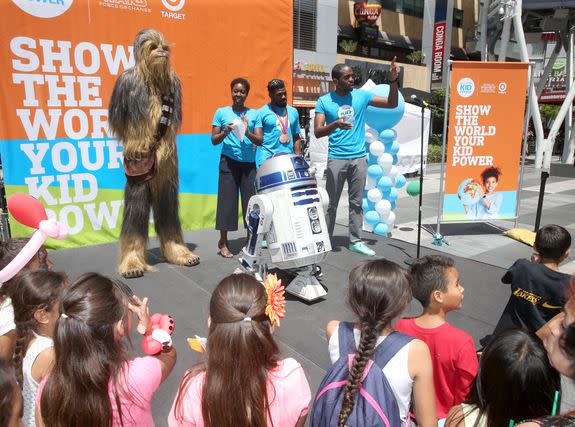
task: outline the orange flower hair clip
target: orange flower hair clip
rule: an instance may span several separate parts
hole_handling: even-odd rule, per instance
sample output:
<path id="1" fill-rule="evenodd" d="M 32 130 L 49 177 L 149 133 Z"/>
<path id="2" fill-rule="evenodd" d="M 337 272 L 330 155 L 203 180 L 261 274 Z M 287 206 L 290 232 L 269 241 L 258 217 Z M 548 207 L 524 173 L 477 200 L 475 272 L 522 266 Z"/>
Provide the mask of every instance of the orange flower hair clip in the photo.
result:
<path id="1" fill-rule="evenodd" d="M 285 291 L 280 279 L 278 279 L 276 274 L 269 274 L 265 276 L 264 284 L 268 299 L 265 310 L 265 314 L 269 317 L 272 325 L 280 327 L 280 319 L 285 316 L 285 297 L 284 295 Z"/>

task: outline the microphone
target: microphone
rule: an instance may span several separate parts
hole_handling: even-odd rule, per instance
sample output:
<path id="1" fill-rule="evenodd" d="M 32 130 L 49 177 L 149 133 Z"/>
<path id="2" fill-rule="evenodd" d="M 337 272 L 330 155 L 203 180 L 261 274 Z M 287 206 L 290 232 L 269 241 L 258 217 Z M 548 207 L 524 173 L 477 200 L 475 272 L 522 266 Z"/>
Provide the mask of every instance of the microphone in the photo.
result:
<path id="1" fill-rule="evenodd" d="M 428 108 L 432 107 L 431 106 L 427 101 L 421 99 L 414 94 L 413 93 L 410 97 L 413 102 L 421 106 Z"/>

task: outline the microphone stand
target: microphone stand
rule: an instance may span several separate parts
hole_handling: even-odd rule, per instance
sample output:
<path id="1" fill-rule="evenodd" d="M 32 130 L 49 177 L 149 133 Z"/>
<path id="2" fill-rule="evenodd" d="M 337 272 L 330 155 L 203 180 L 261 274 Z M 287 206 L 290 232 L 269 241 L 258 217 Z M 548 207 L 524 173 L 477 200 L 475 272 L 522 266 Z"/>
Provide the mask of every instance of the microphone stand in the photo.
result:
<path id="1" fill-rule="evenodd" d="M 416 258 L 407 258 L 404 262 L 408 265 L 413 264 L 416 260 L 420 258 L 421 242 L 421 232 L 422 224 L 421 226 L 422 216 L 422 199 L 423 195 L 424 165 L 424 117 L 425 107 L 429 108 L 430 114 L 430 124 L 431 126 L 432 113 L 431 109 L 428 104 L 421 101 L 419 101 L 419 105 L 421 108 L 421 127 L 420 148 L 421 152 L 420 161 L 420 186 L 418 206 L 418 226 L 416 254 Z"/>

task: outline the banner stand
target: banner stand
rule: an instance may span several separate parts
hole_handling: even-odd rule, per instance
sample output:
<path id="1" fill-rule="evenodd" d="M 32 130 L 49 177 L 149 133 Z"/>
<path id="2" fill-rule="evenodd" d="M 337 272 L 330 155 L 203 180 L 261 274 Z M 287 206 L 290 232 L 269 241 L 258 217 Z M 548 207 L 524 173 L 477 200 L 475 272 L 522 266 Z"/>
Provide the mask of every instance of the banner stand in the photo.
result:
<path id="1" fill-rule="evenodd" d="M 453 61 L 448 59 L 448 65 L 446 68 L 446 74 L 445 79 L 446 83 L 446 87 L 444 105 L 444 119 L 442 141 L 442 154 L 441 163 L 439 197 L 437 220 L 436 230 L 434 236 L 434 244 L 441 246 L 443 242 L 443 237 L 440 233 L 440 227 L 443 209 L 444 193 L 444 185 L 446 162 L 447 125 L 449 114 L 448 106 L 449 104 L 450 91 L 451 69 Z"/>
<path id="2" fill-rule="evenodd" d="M 514 228 L 517 228 L 521 202 L 522 188 L 524 175 L 525 161 L 528 142 L 527 142 L 530 114 L 530 110 L 532 101 L 532 91 L 534 84 L 533 78 L 534 70 L 534 62 L 529 62 L 529 74 L 527 104 L 524 122 L 523 137 L 523 142 L 521 163 L 516 206 L 516 215 L 514 223 Z"/>
<path id="3" fill-rule="evenodd" d="M 452 71 L 453 60 L 448 60 L 445 79 L 446 83 L 446 89 L 444 107 L 444 118 L 442 144 L 442 159 L 440 173 L 439 200 L 438 207 L 436 229 L 433 235 L 435 246 L 441 246 L 444 242 L 444 237 L 440 234 L 441 224 L 446 222 L 442 221 L 443 217 L 444 200 L 445 192 L 445 183 L 447 140 L 447 130 L 450 111 L 449 108 L 451 85 Z M 528 67 L 528 73 L 529 77 L 526 89 L 527 99 L 527 106 L 525 110 L 524 119 L 522 148 L 521 157 L 516 204 L 515 217 L 505 219 L 514 220 L 514 227 L 517 227 L 521 203 L 521 189 L 523 181 L 527 144 L 527 139 L 529 120 L 529 110 L 531 106 L 532 97 L 534 62 L 529 62 Z M 449 221 L 449 223 L 489 223 L 491 220 L 472 220 L 464 221 Z M 489 224 L 497 228 L 501 228 L 491 224 Z"/>

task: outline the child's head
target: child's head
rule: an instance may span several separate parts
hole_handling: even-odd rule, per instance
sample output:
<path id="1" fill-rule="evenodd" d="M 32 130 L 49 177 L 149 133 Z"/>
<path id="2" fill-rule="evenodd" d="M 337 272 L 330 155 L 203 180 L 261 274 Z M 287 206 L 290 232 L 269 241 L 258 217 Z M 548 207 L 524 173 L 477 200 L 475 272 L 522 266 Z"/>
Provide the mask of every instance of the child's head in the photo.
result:
<path id="1" fill-rule="evenodd" d="M 560 262 L 569 256 L 571 243 L 571 235 L 566 229 L 558 225 L 550 224 L 542 227 L 537 231 L 535 239 L 534 248 L 538 255 L 539 259 Z"/>
<path id="2" fill-rule="evenodd" d="M 58 304 L 67 280 L 66 275 L 58 272 L 44 271 L 25 271 L 16 277 L 11 292 L 12 302 L 17 333 L 16 347 L 14 354 L 14 364 L 18 380 L 22 385 L 22 362 L 29 344 L 35 333 L 52 337 L 55 325 L 59 315 L 59 308 Z"/>
<path id="3" fill-rule="evenodd" d="M 459 274 L 455 266 L 455 262 L 452 258 L 440 255 L 425 256 L 415 261 L 412 265 L 410 271 L 412 278 L 412 289 L 414 297 L 426 308 L 431 306 L 440 307 L 446 312 L 461 308 L 464 293 L 464 289 L 459 282 Z"/>
<path id="4" fill-rule="evenodd" d="M 491 193 L 494 192 L 498 184 L 500 175 L 502 174 L 500 169 L 497 167 L 490 167 L 483 170 L 481 174 L 482 181 L 484 186 L 487 193 Z"/>
<path id="5" fill-rule="evenodd" d="M 206 375 L 203 391 L 202 406 L 203 419 L 206 426 L 241 425 L 266 426 L 267 394 L 267 373 L 278 365 L 279 349 L 272 336 L 272 328 L 266 312 L 267 296 L 264 286 L 253 277 L 246 274 L 233 274 L 223 279 L 213 291 L 209 308 L 209 332 L 207 344 L 206 358 L 201 370 L 205 371 Z M 182 399 L 190 381 L 199 370 L 187 374 L 179 390 L 176 406 L 176 414 L 181 414 Z"/>
<path id="6" fill-rule="evenodd" d="M 368 360 L 373 355 L 378 337 L 385 328 L 390 326 L 392 319 L 401 314 L 411 300 L 410 276 L 407 271 L 395 263 L 384 259 L 363 262 L 354 268 L 349 275 L 348 296 L 348 304 L 357 316 L 361 324 L 361 334 L 357 353 L 350 368 L 344 392 L 344 398 L 339 416 L 339 427 L 344 426 L 355 404 L 355 397 Z"/>
<path id="7" fill-rule="evenodd" d="M 468 398 L 468 403 L 478 406 L 480 411 L 487 416 L 488 425 L 501 426 L 507 426 L 512 418 L 516 423 L 520 420 L 536 418 L 551 413 L 556 390 L 560 390 L 560 381 L 558 373 L 551 366 L 541 340 L 534 333 L 521 329 L 508 329 L 497 335 L 485 349 L 480 360 L 478 374 L 472 385 Z"/>
<path id="8" fill-rule="evenodd" d="M 61 300 L 59 317 L 57 321 L 54 339 L 55 363 L 41 398 L 41 413 L 46 425 L 110 425 L 112 417 L 112 409 L 108 393 L 108 386 L 111 379 L 116 392 L 118 376 L 122 365 L 128 358 L 122 340 L 129 332 L 132 322 L 132 313 L 127 304 L 134 303 L 133 294 L 128 286 L 121 282 L 96 273 L 85 273 L 74 281 L 67 289 Z"/>
<path id="9" fill-rule="evenodd" d="M 0 359 L 0 427 L 20 427 L 24 425 L 21 420 L 22 414 L 22 397 L 14 375 L 13 370 L 8 364 L 8 363 Z"/>
<path id="10" fill-rule="evenodd" d="M 382 329 L 389 325 L 391 321 L 401 313 L 409 303 L 412 297 L 410 286 L 410 277 L 407 271 L 395 263 L 384 259 L 362 262 L 350 272 L 348 290 L 348 303 L 362 324 L 367 325 L 379 334 Z"/>

